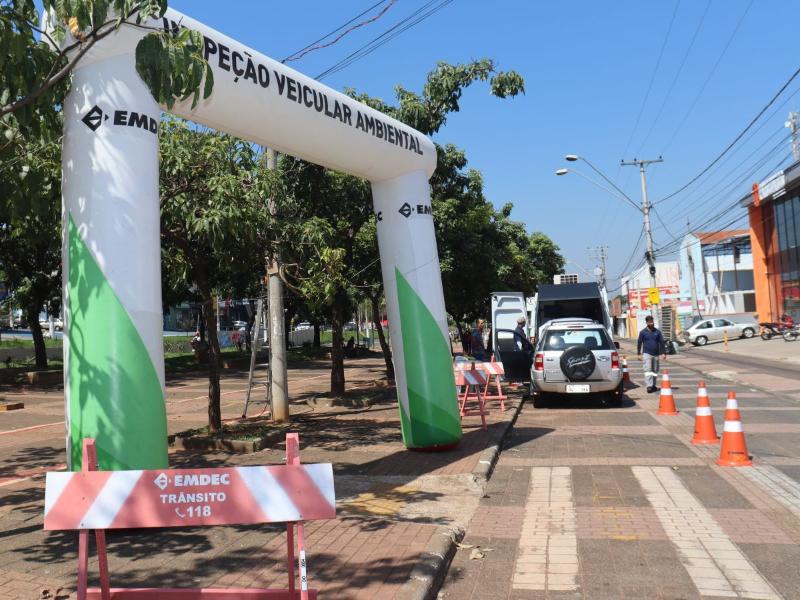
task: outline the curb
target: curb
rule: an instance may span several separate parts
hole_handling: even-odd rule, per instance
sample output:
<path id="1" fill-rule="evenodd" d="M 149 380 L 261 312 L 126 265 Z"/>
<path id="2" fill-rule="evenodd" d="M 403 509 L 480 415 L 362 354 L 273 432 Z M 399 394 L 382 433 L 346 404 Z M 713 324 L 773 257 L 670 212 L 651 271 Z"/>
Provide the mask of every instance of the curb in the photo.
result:
<path id="1" fill-rule="evenodd" d="M 426 548 L 419 563 L 415 565 L 409 578 L 395 598 L 397 600 L 435 600 L 443 583 L 457 549 L 457 545 L 465 537 L 465 529 L 461 527 L 453 527 L 441 526 Z M 510 418 L 503 423 L 503 428 L 496 442 L 482 451 L 479 458 L 478 464 L 471 474 L 474 481 L 483 487 L 490 478 L 504 442 L 515 423 L 524 403 L 525 399 L 522 395 Z"/>
<path id="2" fill-rule="evenodd" d="M 481 485 L 485 484 L 490 478 L 499 456 L 503 443 L 516 422 L 519 414 L 526 399 L 522 395 L 510 419 L 504 422 L 504 427 L 498 440 L 493 444 L 489 446 L 481 452 L 477 466 L 473 469 L 472 474 L 473 480 L 477 483 Z"/>
<path id="3" fill-rule="evenodd" d="M 466 531 L 460 527 L 440 527 L 426 548 L 419 562 L 415 565 L 407 582 L 396 596 L 394 600 L 434 600 L 445 578 L 451 562 L 456 552 L 456 544 L 462 540 Z"/>

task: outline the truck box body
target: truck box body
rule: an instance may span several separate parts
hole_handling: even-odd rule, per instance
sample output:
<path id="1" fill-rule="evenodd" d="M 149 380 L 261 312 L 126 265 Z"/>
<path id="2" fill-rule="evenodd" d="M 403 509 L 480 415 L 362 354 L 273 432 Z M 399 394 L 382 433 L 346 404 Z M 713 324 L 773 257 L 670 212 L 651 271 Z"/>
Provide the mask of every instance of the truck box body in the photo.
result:
<path id="1" fill-rule="evenodd" d="M 493 292 L 491 296 L 492 319 L 491 319 L 493 351 L 496 359 L 504 364 L 507 379 L 514 381 L 524 381 L 529 379 L 532 357 L 521 350 L 520 340 L 513 333 L 519 317 L 525 317 L 527 322 L 526 331 L 527 337 L 538 337 L 544 324 L 552 319 L 565 318 L 587 318 L 602 324 L 613 338 L 612 323 L 608 311 L 605 291 L 595 283 L 569 283 L 571 284 L 540 285 L 536 294 L 531 298 L 526 298 L 522 292 Z"/>

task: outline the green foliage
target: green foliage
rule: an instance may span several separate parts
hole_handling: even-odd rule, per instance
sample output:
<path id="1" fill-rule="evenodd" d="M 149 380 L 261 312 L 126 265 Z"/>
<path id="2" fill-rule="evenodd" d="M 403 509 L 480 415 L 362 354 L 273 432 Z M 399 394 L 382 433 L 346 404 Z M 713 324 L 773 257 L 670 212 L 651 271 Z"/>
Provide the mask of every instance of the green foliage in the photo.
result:
<path id="1" fill-rule="evenodd" d="M 162 268 L 165 302 L 169 304 L 186 299 L 196 289 L 206 292 L 225 292 L 241 297 L 252 291 L 264 269 L 263 253 L 267 243 L 271 224 L 266 208 L 266 201 L 276 184 L 276 178 L 262 166 L 260 153 L 250 144 L 227 135 L 193 128 L 183 121 L 171 119 L 162 122 L 160 141 L 161 165 L 160 173 L 161 193 Z"/>
<path id="2" fill-rule="evenodd" d="M 345 90 L 347 94 L 389 115 L 427 135 L 435 134 L 446 122 L 447 114 L 460 111 L 460 100 L 464 90 L 475 82 L 489 82 L 492 95 L 501 98 L 513 97 L 520 93 L 524 93 L 524 81 L 521 75 L 513 71 L 497 72 L 493 59 L 484 58 L 465 64 L 452 65 L 443 61 L 439 62 L 434 70 L 429 73 L 421 94 L 409 91 L 401 86 L 395 88 L 398 104 L 394 106 L 364 94 L 358 94 L 352 89 Z"/>
<path id="3" fill-rule="evenodd" d="M 166 0 L 42 0 L 42 7 L 48 14 L 48 28 L 40 30 L 41 17 L 34 0 L 0 0 L 0 103 L 0 222 L 9 222 L 25 217 L 31 209 L 40 215 L 48 208 L 35 204 L 44 196 L 29 192 L 42 182 L 36 180 L 36 169 L 24 148 L 59 140 L 62 134 L 61 107 L 68 90 L 70 73 L 77 60 L 97 42 L 120 27 L 133 27 L 152 17 L 160 17 L 166 9 Z M 143 37 L 136 49 L 136 68 L 158 101 L 171 107 L 178 100 L 192 99 L 193 104 L 210 94 L 213 84 L 210 68 L 202 56 L 202 38 L 197 32 L 182 30 L 176 34 L 156 30 Z"/>
<path id="4" fill-rule="evenodd" d="M 38 318 L 40 310 L 46 305 L 51 314 L 57 314 L 60 306 L 61 286 L 60 201 L 60 149 L 57 142 L 26 144 L 16 141 L 20 161 L 0 164 L 0 193 L 29 194 L 34 209 L 12 220 L 0 220 L 0 280 L 5 282 L 12 293 L 14 304 L 23 309 L 31 327 L 36 351 L 36 363 L 38 367 L 47 367 L 47 361 L 44 340 L 39 329 Z M 12 190 L 14 183 L 20 183 L 20 189 Z"/>

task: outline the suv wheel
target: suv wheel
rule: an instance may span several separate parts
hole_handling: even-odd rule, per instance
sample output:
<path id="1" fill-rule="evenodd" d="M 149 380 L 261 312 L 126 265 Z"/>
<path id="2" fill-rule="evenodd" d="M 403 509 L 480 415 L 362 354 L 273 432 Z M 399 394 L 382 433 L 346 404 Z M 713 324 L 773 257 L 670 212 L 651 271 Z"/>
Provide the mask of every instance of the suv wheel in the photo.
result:
<path id="1" fill-rule="evenodd" d="M 695 345 L 698 346 L 704 346 L 707 344 L 708 340 L 706 336 L 698 336 L 695 341 Z"/>
<path id="2" fill-rule="evenodd" d="M 755 333 L 755 329 L 747 327 L 743 330 L 742 335 L 743 338 L 749 339 L 753 337 Z"/>
<path id="3" fill-rule="evenodd" d="M 546 404 L 547 398 L 545 394 L 541 392 L 537 392 L 539 393 L 532 394 L 532 399 L 534 408 L 538 409 L 540 408 L 544 408 Z"/>

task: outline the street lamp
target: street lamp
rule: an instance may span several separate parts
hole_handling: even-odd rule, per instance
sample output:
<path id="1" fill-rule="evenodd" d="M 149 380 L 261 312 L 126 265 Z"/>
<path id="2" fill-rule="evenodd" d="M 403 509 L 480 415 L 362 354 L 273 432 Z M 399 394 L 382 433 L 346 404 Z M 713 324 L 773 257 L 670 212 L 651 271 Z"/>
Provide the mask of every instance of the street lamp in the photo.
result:
<path id="1" fill-rule="evenodd" d="M 562 176 L 572 172 L 578 175 L 593 185 L 603 190 L 611 195 L 632 205 L 636 210 L 641 212 L 642 210 L 635 202 L 622 192 L 619 193 L 601 184 L 575 169 L 562 168 L 555 171 L 556 176 Z"/>
<path id="2" fill-rule="evenodd" d="M 603 189 L 616 197 L 624 200 L 637 209 L 643 216 L 646 243 L 647 249 L 646 256 L 649 267 L 651 288 L 655 288 L 657 284 L 655 274 L 655 254 L 653 244 L 650 220 L 650 206 L 647 196 L 644 169 L 644 165 L 654 162 L 661 162 L 661 158 L 653 161 L 634 161 L 640 168 L 642 183 L 642 202 L 641 206 L 634 201 L 611 180 L 584 157 L 574 154 L 567 154 L 564 159 L 569 162 L 583 161 L 598 175 L 612 187 L 614 191 L 585 176 L 578 171 L 572 170 L 594 185 Z M 560 176 L 568 173 L 569 169 L 558 169 L 555 174 Z M 655 309 L 652 314 L 655 318 Z M 621 164 L 634 164 L 625 162 Z"/>

